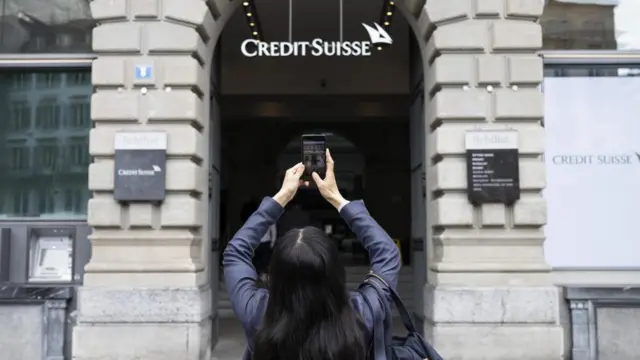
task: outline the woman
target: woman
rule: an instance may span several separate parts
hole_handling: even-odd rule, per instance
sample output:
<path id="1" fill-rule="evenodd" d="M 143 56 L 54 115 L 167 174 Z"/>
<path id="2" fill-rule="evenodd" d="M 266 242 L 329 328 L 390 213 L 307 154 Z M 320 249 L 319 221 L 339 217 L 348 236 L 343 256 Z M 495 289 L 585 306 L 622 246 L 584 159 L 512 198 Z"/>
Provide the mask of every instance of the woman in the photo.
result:
<path id="1" fill-rule="evenodd" d="M 267 273 L 273 246 L 277 239 L 277 235 L 276 224 L 270 226 L 266 233 L 261 239 L 258 247 L 254 249 L 254 253 L 252 261 L 253 265 L 261 280 L 264 282 Z M 253 198 L 243 206 L 241 213 L 241 220 L 244 224 L 259 207 L 259 202 Z"/>
<path id="2" fill-rule="evenodd" d="M 374 315 L 363 297 L 371 303 L 378 301 L 383 308 L 389 306 L 389 295 L 382 298 L 368 284 L 363 284 L 358 292 L 349 293 L 346 287 L 346 274 L 335 243 L 319 229 L 309 227 L 291 230 L 276 242 L 270 264 L 269 289 L 256 288 L 256 272 L 251 263 L 252 253 L 269 227 L 276 222 L 297 192 L 305 166 L 300 163 L 287 170 L 281 190 L 271 198 L 266 198 L 229 243 L 224 253 L 224 277 L 233 308 L 244 328 L 248 344 L 244 360 L 367 360 L 370 346 Z M 395 289 L 400 267 L 400 255 L 389 235 L 370 217 L 362 201 L 347 202 L 338 191 L 334 173 L 334 162 L 327 149 L 327 170 L 324 180 L 316 173 L 311 174 L 322 196 L 336 208 L 370 255 L 372 271 Z"/>

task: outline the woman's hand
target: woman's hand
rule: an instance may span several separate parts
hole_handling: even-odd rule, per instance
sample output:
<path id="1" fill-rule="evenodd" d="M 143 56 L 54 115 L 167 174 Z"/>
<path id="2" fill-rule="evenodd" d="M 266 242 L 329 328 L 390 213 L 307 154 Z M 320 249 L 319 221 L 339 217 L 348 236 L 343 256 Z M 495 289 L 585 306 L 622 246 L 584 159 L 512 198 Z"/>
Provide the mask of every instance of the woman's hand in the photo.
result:
<path id="1" fill-rule="evenodd" d="M 305 167 L 302 163 L 298 163 L 286 171 L 281 189 L 273 198 L 276 201 L 283 207 L 284 207 L 292 200 L 296 193 L 299 187 L 302 183 L 300 179 L 304 172 Z"/>
<path id="2" fill-rule="evenodd" d="M 329 149 L 326 149 L 326 175 L 324 179 L 321 179 L 319 175 L 315 172 L 312 173 L 312 177 L 316 184 L 322 196 L 332 205 L 337 209 L 346 201 L 340 193 L 336 182 L 334 170 L 334 162 L 331 156 Z"/>

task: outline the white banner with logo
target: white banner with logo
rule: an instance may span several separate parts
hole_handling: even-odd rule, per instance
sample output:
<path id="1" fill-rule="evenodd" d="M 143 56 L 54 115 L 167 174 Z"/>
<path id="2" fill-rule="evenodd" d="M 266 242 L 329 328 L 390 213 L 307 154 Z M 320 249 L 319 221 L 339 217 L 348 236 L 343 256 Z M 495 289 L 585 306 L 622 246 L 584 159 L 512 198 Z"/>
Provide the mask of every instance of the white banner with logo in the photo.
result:
<path id="1" fill-rule="evenodd" d="M 601 268 L 640 267 L 640 78 L 626 77 L 568 78 L 547 78 L 544 83 L 545 101 L 546 154 L 547 186 L 544 193 L 548 206 L 548 223 L 546 227 L 545 257 L 548 263 L 555 268 Z"/>

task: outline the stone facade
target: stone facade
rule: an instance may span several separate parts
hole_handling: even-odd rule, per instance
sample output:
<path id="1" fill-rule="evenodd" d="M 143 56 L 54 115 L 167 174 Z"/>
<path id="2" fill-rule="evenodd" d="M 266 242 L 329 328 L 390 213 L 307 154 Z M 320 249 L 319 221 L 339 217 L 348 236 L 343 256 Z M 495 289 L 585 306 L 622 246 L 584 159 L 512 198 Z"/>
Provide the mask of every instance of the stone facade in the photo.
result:
<path id="1" fill-rule="evenodd" d="M 210 123 L 210 73 L 213 50 L 225 22 L 238 3 L 219 0 L 93 0 L 90 8 L 99 24 L 94 31 L 93 47 L 98 56 L 93 65 L 92 118 L 95 124 L 90 140 L 90 151 L 95 160 L 90 168 L 89 185 L 95 196 L 89 203 L 89 223 L 93 228 L 93 258 L 86 268 L 85 286 L 80 289 L 78 323 L 74 330 L 73 351 L 75 360 L 209 359 L 215 319 L 208 267 L 210 229 L 208 213 L 208 175 L 216 118 Z M 537 88 L 542 80 L 543 61 L 535 54 L 542 44 L 541 28 L 536 22 L 544 9 L 541 0 L 411 0 L 407 0 L 403 13 L 409 14 L 423 51 L 426 107 L 427 218 L 429 239 L 428 280 L 425 286 L 425 333 L 447 359 L 562 359 L 567 347 L 561 324 L 561 298 L 543 258 L 545 203 L 540 193 L 545 183 L 543 161 L 542 95 Z M 479 128 L 512 128 L 520 132 L 522 199 L 513 207 L 494 205 L 473 208 L 465 199 L 464 131 Z M 114 132 L 120 130 L 163 130 L 168 133 L 167 198 L 163 205 L 145 204 L 122 206 L 113 200 Z M 154 64 L 151 80 L 135 81 L 133 74 L 135 64 Z"/>

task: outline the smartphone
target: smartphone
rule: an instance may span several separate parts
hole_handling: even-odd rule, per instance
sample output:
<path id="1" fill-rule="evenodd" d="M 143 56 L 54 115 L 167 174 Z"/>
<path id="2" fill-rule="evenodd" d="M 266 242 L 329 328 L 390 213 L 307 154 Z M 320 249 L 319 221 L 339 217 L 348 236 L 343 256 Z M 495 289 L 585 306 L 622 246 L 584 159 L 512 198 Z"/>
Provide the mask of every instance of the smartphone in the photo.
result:
<path id="1" fill-rule="evenodd" d="M 326 174 L 326 136 L 323 134 L 306 134 L 301 136 L 302 162 L 305 166 L 304 176 L 308 178 L 314 172 L 318 173 L 323 179 Z"/>

